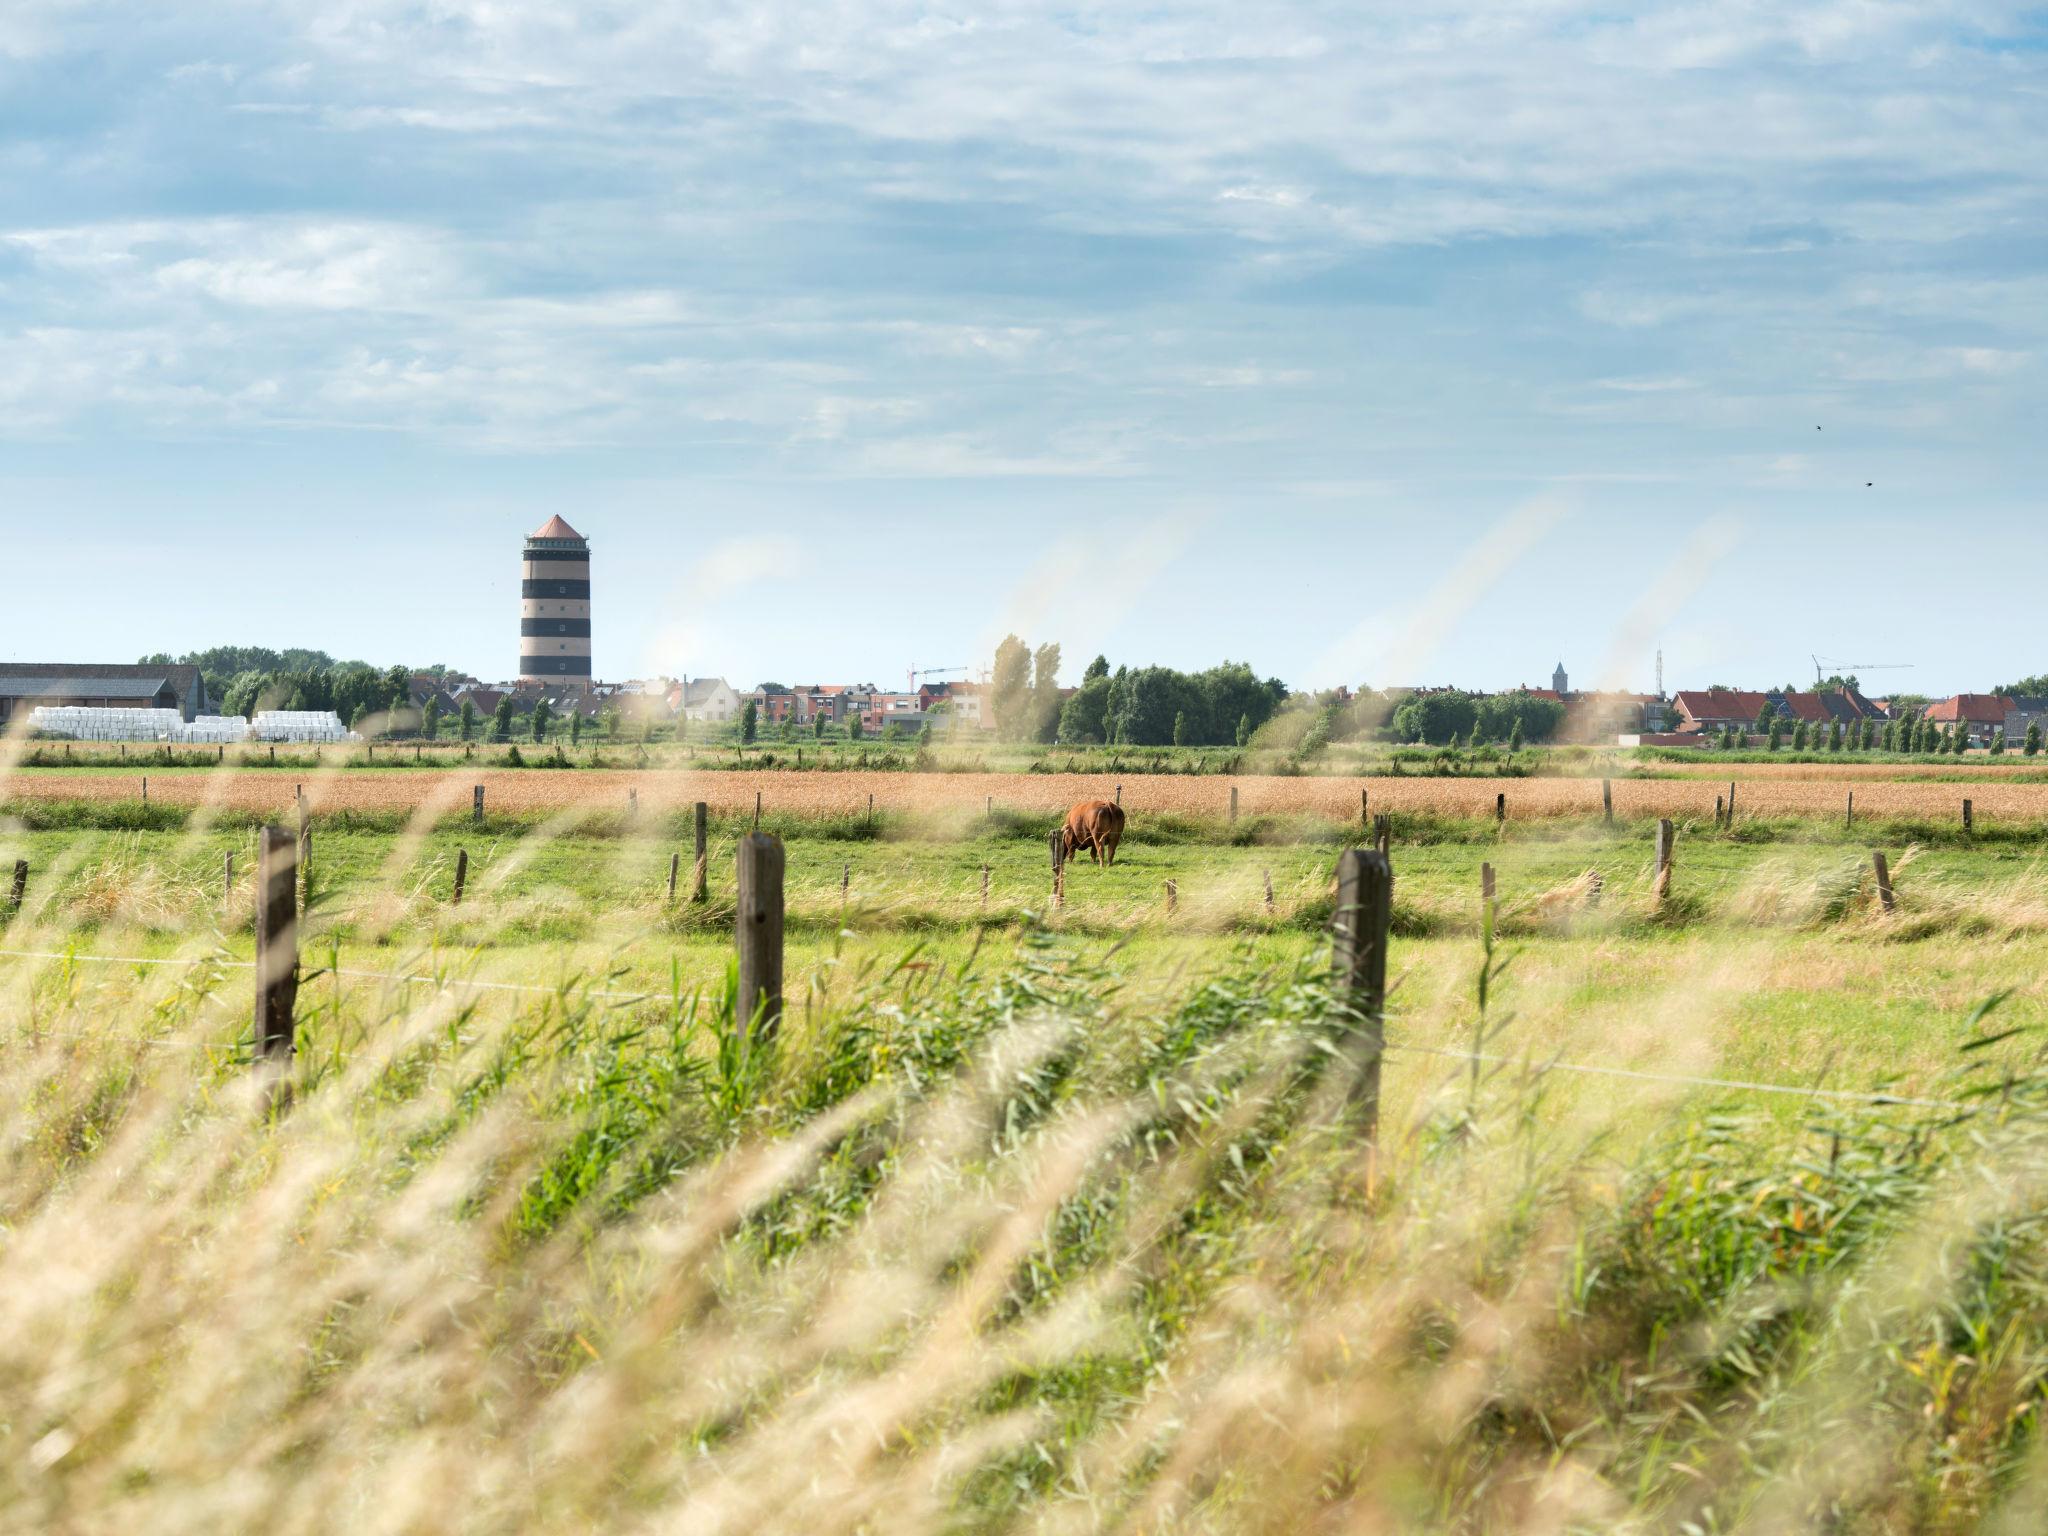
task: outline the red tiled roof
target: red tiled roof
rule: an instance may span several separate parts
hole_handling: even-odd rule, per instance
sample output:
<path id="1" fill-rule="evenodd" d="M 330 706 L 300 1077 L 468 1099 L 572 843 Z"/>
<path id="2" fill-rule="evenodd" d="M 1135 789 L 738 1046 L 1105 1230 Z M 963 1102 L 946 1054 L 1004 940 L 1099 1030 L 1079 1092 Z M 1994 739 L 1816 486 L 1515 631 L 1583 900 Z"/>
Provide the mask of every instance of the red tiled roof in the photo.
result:
<path id="1" fill-rule="evenodd" d="M 1953 723 L 1961 720 L 1976 724 L 2002 724 L 2012 706 L 2008 699 L 1995 695 L 1960 694 L 1928 706 L 1924 718 L 1939 723 Z"/>
<path id="2" fill-rule="evenodd" d="M 538 539 L 572 539 L 579 540 L 583 537 L 560 516 L 556 515 L 528 537 Z"/>
<path id="3" fill-rule="evenodd" d="M 1767 694 L 1743 690 L 1712 690 L 1690 691 L 1681 690 L 1674 695 L 1674 704 L 1685 714 L 1695 719 L 1714 719 L 1754 721 L 1769 702 Z"/>

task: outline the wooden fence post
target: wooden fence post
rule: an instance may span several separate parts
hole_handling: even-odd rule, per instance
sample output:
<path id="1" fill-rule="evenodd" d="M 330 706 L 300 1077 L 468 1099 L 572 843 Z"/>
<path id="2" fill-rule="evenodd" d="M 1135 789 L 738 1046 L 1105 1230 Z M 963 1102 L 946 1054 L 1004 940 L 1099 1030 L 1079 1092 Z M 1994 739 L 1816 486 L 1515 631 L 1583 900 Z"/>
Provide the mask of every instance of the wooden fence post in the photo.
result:
<path id="1" fill-rule="evenodd" d="M 736 1026 L 751 1034 L 757 1021 L 762 1039 L 773 1037 L 783 1011 L 784 909 L 785 854 L 781 841 L 767 834 L 751 833 L 739 842 L 736 858 L 738 985 Z"/>
<path id="2" fill-rule="evenodd" d="M 289 829 L 267 824 L 259 830 L 255 918 L 255 978 L 253 1060 L 259 1072 L 290 1062 L 294 1046 L 294 1017 L 298 975 L 297 924 L 294 895 L 297 884 L 297 848 Z"/>
<path id="3" fill-rule="evenodd" d="M 842 927 L 844 920 L 844 915 L 849 903 L 850 889 L 850 861 L 845 861 L 842 866 L 841 898 L 842 914 Z"/>
<path id="4" fill-rule="evenodd" d="M 1333 919 L 1333 958 L 1336 983 L 1344 1001 L 1360 1018 L 1353 1046 L 1346 1054 L 1354 1074 L 1348 1090 L 1350 1108 L 1367 1142 L 1376 1141 L 1384 1038 L 1383 1020 L 1392 889 L 1392 869 L 1384 853 L 1348 849 L 1339 854 L 1337 896 Z"/>
<path id="5" fill-rule="evenodd" d="M 24 903 L 29 867 L 25 859 L 16 860 L 13 872 L 9 900 L 9 913 L 10 917 L 18 914 Z"/>
<path id="6" fill-rule="evenodd" d="M 1730 780 L 1727 801 L 1727 826 L 1732 829 L 1736 808 L 1736 781 Z"/>
<path id="7" fill-rule="evenodd" d="M 1177 908 L 1177 882 L 1170 877 L 1165 880 L 1165 895 L 1166 911 L 1169 916 L 1173 915 Z"/>
<path id="8" fill-rule="evenodd" d="M 1120 808 L 1121 802 L 1121 785 L 1120 782 L 1116 785 L 1115 796 L 1115 802 Z"/>
<path id="9" fill-rule="evenodd" d="M 1714 824 L 1717 829 L 1724 825 L 1724 804 L 1723 797 L 1717 794 L 1714 812 Z"/>
<path id="10" fill-rule="evenodd" d="M 147 775 L 143 775 L 141 779 L 141 800 L 144 805 L 147 805 L 149 797 L 148 792 L 148 779 Z"/>
<path id="11" fill-rule="evenodd" d="M 299 799 L 296 863 L 300 911 L 304 910 L 309 903 L 311 894 L 312 838 L 308 805 L 301 791 Z"/>
<path id="12" fill-rule="evenodd" d="M 1668 818 L 1659 820 L 1656 833 L 1655 850 L 1655 869 L 1653 885 L 1654 899 L 1661 904 L 1668 896 L 1672 874 L 1673 858 L 1673 822 Z"/>
<path id="13" fill-rule="evenodd" d="M 1391 835 L 1391 819 L 1389 814 L 1381 813 L 1374 818 L 1374 837 L 1376 851 L 1383 857 L 1390 855 Z"/>
<path id="14" fill-rule="evenodd" d="M 1494 903 L 1496 896 L 1496 877 L 1494 867 L 1488 862 L 1481 862 L 1481 888 L 1482 902 L 1489 907 Z"/>
<path id="15" fill-rule="evenodd" d="M 1505 823 L 1505 792 L 1498 792 L 1496 798 L 1496 805 L 1495 810 L 1497 823 Z"/>
<path id="16" fill-rule="evenodd" d="M 708 804 L 702 800 L 694 804 L 694 854 L 692 902 L 704 903 L 708 896 Z"/>
<path id="17" fill-rule="evenodd" d="M 667 901 L 671 904 L 675 902 L 680 870 L 680 851 L 672 852 L 667 885 Z"/>
<path id="18" fill-rule="evenodd" d="M 465 889 L 468 867 L 468 858 L 466 849 L 459 849 L 454 875 L 452 905 L 460 906 Z"/>
<path id="19" fill-rule="evenodd" d="M 1851 789 L 1847 794 L 1847 801 L 1845 813 L 1845 830 L 1853 828 L 1854 802 L 1854 793 Z"/>
<path id="20" fill-rule="evenodd" d="M 1238 818 L 1239 810 L 1239 791 L 1237 786 L 1233 785 L 1230 789 L 1229 800 L 1229 822 L 1234 825 Z"/>
<path id="21" fill-rule="evenodd" d="M 472 809 L 472 819 L 474 823 L 481 823 L 484 817 L 485 803 L 485 786 L 480 783 L 473 786 Z"/>
<path id="22" fill-rule="evenodd" d="M 762 792 L 757 789 L 756 804 L 754 809 L 753 828 L 755 832 L 759 832 L 762 809 Z"/>
<path id="23" fill-rule="evenodd" d="M 1361 826 L 1370 826 L 1369 801 L 1369 790 L 1361 787 Z"/>
<path id="24" fill-rule="evenodd" d="M 1872 850 L 1872 860 L 1878 896 L 1882 910 L 1888 913 L 1895 909 L 1895 897 L 1886 856 L 1881 850 Z"/>
<path id="25" fill-rule="evenodd" d="M 985 911 L 988 905 L 990 886 L 990 866 L 985 862 L 981 867 L 981 883 L 980 894 L 981 908 Z"/>
<path id="26" fill-rule="evenodd" d="M 636 819 L 638 810 L 637 787 L 629 787 L 629 797 L 628 810 L 629 818 Z"/>
<path id="27" fill-rule="evenodd" d="M 1963 798 L 1961 808 L 1961 816 L 1963 831 L 1968 832 L 1973 831 L 1972 801 L 1968 798 Z"/>
<path id="28" fill-rule="evenodd" d="M 1263 870 L 1264 908 L 1269 915 L 1275 910 L 1275 900 L 1270 869 Z"/>
<path id="29" fill-rule="evenodd" d="M 867 798 L 867 821 L 871 829 L 874 821 L 874 797 L 872 792 L 869 792 Z"/>
<path id="30" fill-rule="evenodd" d="M 234 855 L 231 849 L 224 857 L 224 878 L 223 897 L 224 905 L 232 900 L 234 881 Z"/>
<path id="31" fill-rule="evenodd" d="M 1064 889 L 1063 874 L 1065 858 L 1065 848 L 1062 834 L 1056 830 L 1050 837 L 1050 853 L 1052 873 L 1052 892 L 1053 902 L 1056 907 L 1064 907 Z"/>

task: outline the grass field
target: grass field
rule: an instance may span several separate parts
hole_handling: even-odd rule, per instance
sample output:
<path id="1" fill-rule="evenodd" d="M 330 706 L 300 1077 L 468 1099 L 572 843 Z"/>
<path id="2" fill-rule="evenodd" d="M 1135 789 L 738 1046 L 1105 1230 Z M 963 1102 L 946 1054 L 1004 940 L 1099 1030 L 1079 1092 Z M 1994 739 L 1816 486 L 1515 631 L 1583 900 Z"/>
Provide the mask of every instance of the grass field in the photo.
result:
<path id="1" fill-rule="evenodd" d="M 290 1098 L 255 1095 L 248 1066 L 252 816 L 290 806 L 294 780 L 267 772 L 153 771 L 148 809 L 104 774 L 21 769 L 4 784 L 0 868 L 28 861 L 28 899 L 0 937 L 0 1298 L 0 1529 L 297 1530 L 2024 1531 L 2048 1500 L 2040 1415 L 2048 1373 L 2048 888 L 2037 787 L 1977 782 L 1966 835 L 1949 784 L 1856 779 L 1858 826 L 1843 827 L 1839 780 L 1742 770 L 1734 827 L 1712 823 L 1713 783 L 1616 777 L 1613 825 L 1593 780 L 1123 778 L 1133 831 L 1115 867 L 1072 866 L 1054 907 L 1044 838 L 1056 809 L 1103 784 L 1054 776 L 488 771 L 309 774 L 314 863 Z M 1354 1023 L 1323 983 L 1336 851 L 1358 837 L 1358 789 L 1394 816 L 1395 912 L 1381 1141 L 1368 1155 L 1347 1098 Z M 758 791 L 789 856 L 788 1016 L 772 1045 L 752 1040 L 730 1014 L 731 858 Z M 686 804 L 715 806 L 707 901 L 690 902 Z M 1680 820 L 1672 897 L 1652 899 L 1650 833 L 1658 813 Z M 1870 847 L 1890 854 L 1898 909 L 1877 906 Z M 1490 929 L 1477 900 L 1482 862 L 1500 891 Z"/>

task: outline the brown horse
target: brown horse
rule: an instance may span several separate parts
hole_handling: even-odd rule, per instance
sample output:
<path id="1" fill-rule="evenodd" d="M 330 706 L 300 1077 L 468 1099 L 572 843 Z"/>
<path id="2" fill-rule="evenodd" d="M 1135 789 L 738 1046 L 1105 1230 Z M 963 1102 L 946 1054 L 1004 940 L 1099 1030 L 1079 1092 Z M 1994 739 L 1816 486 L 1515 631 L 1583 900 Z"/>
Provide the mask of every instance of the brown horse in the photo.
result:
<path id="1" fill-rule="evenodd" d="M 1063 857 L 1070 859 L 1081 849 L 1088 848 L 1098 865 L 1113 864 L 1117 847 L 1125 828 L 1125 816 L 1120 806 L 1108 801 L 1095 800 L 1077 803 L 1068 813 L 1061 833 Z"/>

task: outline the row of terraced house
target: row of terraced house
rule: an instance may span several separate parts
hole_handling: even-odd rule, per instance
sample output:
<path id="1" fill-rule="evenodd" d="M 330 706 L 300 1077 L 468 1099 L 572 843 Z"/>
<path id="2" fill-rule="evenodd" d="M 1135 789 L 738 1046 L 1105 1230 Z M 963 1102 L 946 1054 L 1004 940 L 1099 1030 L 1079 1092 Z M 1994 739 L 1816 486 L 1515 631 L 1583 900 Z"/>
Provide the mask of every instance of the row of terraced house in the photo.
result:
<path id="1" fill-rule="evenodd" d="M 1897 717 L 1890 699 L 1870 699 L 1854 689 L 1807 692 L 1787 690 L 1753 691 L 1723 688 L 1704 690 L 1682 690 L 1673 696 L 1666 732 L 1642 736 L 1644 745 L 1703 745 L 1726 728 L 1751 735 L 1767 731 L 1772 718 L 1791 728 L 1801 723 L 1827 729 L 1838 723 L 1846 730 L 1867 721 L 1882 723 Z M 1997 738 L 2009 746 L 2021 746 L 2031 725 L 2048 732 L 2048 698 L 1985 694 L 1959 694 L 1931 703 L 1919 712 L 1926 720 L 1961 731 L 1973 745 L 1987 746 Z"/>

